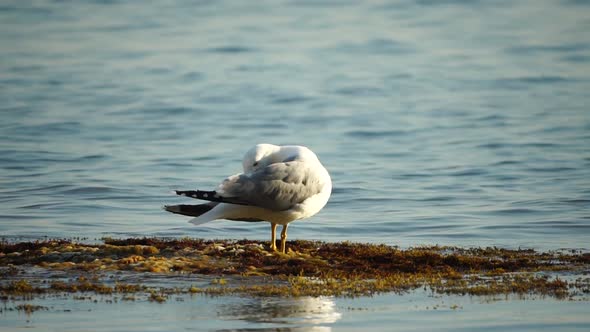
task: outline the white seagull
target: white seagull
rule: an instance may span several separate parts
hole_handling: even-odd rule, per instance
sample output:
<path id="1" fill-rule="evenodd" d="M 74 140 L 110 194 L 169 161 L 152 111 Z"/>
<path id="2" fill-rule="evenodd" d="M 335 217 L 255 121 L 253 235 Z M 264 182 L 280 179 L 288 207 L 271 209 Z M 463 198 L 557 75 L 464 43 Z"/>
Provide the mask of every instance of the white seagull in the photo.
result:
<path id="1" fill-rule="evenodd" d="M 179 195 L 210 201 L 206 204 L 192 205 L 175 205 L 165 206 L 164 209 L 170 212 L 195 217 L 188 222 L 198 225 L 218 219 L 225 219 L 241 221 L 266 221 L 271 223 L 271 249 L 277 252 L 276 239 L 276 225 L 282 225 L 280 252 L 285 253 L 288 224 L 295 220 L 311 217 L 323 208 L 331 196 L 332 184 L 329 174 L 312 151 L 304 146 L 278 146 L 270 144 L 258 144 L 246 153 L 243 160 L 243 172 L 226 178 L 214 191 L 191 190 L 174 192 Z"/>

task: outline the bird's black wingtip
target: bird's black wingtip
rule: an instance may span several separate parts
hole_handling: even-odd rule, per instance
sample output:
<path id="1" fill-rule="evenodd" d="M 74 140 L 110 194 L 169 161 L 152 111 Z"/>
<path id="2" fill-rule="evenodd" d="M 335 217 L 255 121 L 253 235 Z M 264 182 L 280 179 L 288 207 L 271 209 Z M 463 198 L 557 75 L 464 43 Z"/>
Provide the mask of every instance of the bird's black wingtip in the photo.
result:
<path id="1" fill-rule="evenodd" d="M 161 208 L 163 208 L 163 210 L 173 213 L 178 213 L 180 210 L 178 205 L 165 205 Z"/>

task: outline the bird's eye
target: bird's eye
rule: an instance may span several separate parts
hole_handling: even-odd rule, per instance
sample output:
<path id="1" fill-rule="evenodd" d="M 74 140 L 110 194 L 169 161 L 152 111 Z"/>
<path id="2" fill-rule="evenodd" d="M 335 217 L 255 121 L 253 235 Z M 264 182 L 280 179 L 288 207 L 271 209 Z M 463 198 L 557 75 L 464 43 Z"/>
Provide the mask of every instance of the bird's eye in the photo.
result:
<path id="1" fill-rule="evenodd" d="M 253 166 L 255 167 L 258 166 L 258 162 L 254 162 Z"/>

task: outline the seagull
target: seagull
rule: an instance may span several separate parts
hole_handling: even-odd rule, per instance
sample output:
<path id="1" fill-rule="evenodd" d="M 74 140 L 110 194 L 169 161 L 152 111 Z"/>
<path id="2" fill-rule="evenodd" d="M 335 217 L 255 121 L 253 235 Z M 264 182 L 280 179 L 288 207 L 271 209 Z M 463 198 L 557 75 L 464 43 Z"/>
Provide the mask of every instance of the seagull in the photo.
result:
<path id="1" fill-rule="evenodd" d="M 280 251 L 285 254 L 288 224 L 293 221 L 310 217 L 319 212 L 327 203 L 331 194 L 332 186 L 330 175 L 313 152 L 308 147 L 291 145 L 279 146 L 271 144 L 257 144 L 246 153 L 243 159 L 243 173 L 235 174 L 223 180 L 216 190 L 210 191 L 197 190 L 173 191 L 178 195 L 209 201 L 208 203 L 195 205 L 172 205 L 164 206 L 165 210 L 173 213 L 195 217 L 188 222 L 199 225 L 219 219 L 253 222 L 265 221 L 271 224 L 271 240 L 270 249 L 277 252 L 276 239 L 277 225 L 282 225 Z"/>

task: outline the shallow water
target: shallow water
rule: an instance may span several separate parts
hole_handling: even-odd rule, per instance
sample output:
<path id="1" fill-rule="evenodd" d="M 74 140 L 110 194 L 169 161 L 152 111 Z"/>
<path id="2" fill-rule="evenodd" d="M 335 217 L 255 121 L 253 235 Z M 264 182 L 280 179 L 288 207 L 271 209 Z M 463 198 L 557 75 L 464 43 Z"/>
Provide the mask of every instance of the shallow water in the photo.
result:
<path id="1" fill-rule="evenodd" d="M 0 12 L 2 51 L 0 152 L 2 172 L 0 230 L 4 236 L 66 236 L 141 235 L 222 237 L 267 237 L 268 227 L 227 223 L 198 228 L 184 224 L 185 219 L 159 211 L 161 204 L 183 201 L 167 194 L 170 188 L 212 188 L 222 177 L 239 171 L 242 153 L 256 142 L 306 144 L 316 151 L 333 175 L 335 189 L 330 203 L 320 215 L 291 229 L 291 238 L 372 241 L 404 245 L 439 244 L 557 247 L 586 247 L 590 201 L 589 70 L 588 6 L 573 2 L 516 3 L 402 2 L 361 4 L 287 3 L 283 6 L 187 3 L 180 1 L 153 7 L 124 2 L 6 4 Z"/>
<path id="2" fill-rule="evenodd" d="M 590 44 L 590 8 L 586 1 L 456 1 L 310 1 L 260 2 L 172 0 L 151 5 L 132 1 L 3 1 L 0 10 L 0 236 L 7 238 L 146 236 L 268 239 L 268 225 L 219 222 L 194 228 L 184 218 L 161 211 L 161 205 L 188 201 L 168 194 L 171 189 L 213 188 L 223 177 L 240 171 L 242 154 L 255 143 L 300 144 L 314 149 L 333 176 L 334 190 L 329 204 L 315 218 L 291 224 L 289 239 L 368 241 L 409 247 L 424 244 L 471 246 L 531 247 L 537 249 L 588 248 L 590 229 Z M 345 311 L 342 321 L 371 316 L 383 324 L 391 322 L 390 309 L 358 313 Z M 482 307 L 501 318 L 520 302 Z M 554 305 L 541 301 L 529 305 L 542 308 L 529 318 L 530 323 Z M 492 318 L 472 324 L 499 330 Z M 576 304 L 564 303 L 557 312 L 568 312 Z M 175 318 L 188 319 L 193 311 L 187 309 Z M 129 308 L 143 313 L 141 305 L 135 304 Z M 517 328 L 537 329 L 533 323 Z M 549 327 L 576 329 L 575 325 Z M 225 319 L 221 327 L 233 328 Z M 424 316 L 414 312 L 422 323 Z"/>
<path id="3" fill-rule="evenodd" d="M 263 3 L 173 1 L 150 6 L 128 1 L 51 2 L 24 3 L 15 0 L 0 7 L 0 124 L 0 233 L 4 236 L 168 236 L 268 238 L 268 226 L 223 222 L 197 228 L 185 223 L 187 219 L 160 211 L 162 205 L 187 201 L 169 194 L 169 189 L 213 188 L 223 177 L 240 171 L 242 154 L 256 142 L 303 144 L 315 150 L 332 175 L 335 187 L 330 203 L 318 216 L 290 227 L 290 238 L 383 242 L 403 246 L 423 244 L 586 249 L 590 227 L 590 47 L 588 5 L 571 1 L 470 2 L 405 1 L 354 3 L 286 2 L 279 6 Z"/>
<path id="4" fill-rule="evenodd" d="M 288 331 L 356 331 L 360 329 L 371 331 L 408 331 L 431 331 L 434 326 L 440 331 L 515 331 L 586 331 L 590 326 L 587 307 L 580 303 L 548 299 L 524 300 L 516 298 L 473 298 L 456 296 L 444 297 L 429 297 L 425 293 L 419 292 L 401 296 L 389 294 L 353 299 L 334 298 L 328 297 L 284 299 L 256 299 L 237 297 L 212 298 L 201 296 L 177 296 L 163 305 L 145 300 L 108 302 L 109 299 L 97 296 L 90 300 L 76 300 L 58 297 L 45 300 L 41 303 L 49 308 L 29 315 L 16 311 L 5 311 L 0 314 L 0 326 L 5 331 L 19 331 L 25 328 L 32 331 L 81 331 L 150 331 L 169 330 L 173 325 L 176 330 L 195 331 Z M 98 313 L 110 319 L 94 323 Z"/>

